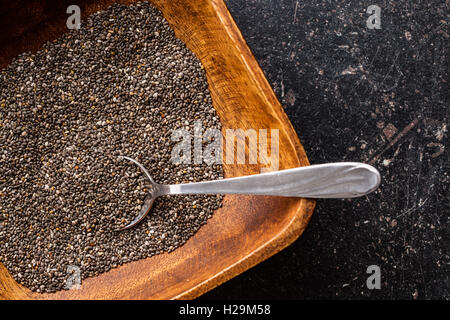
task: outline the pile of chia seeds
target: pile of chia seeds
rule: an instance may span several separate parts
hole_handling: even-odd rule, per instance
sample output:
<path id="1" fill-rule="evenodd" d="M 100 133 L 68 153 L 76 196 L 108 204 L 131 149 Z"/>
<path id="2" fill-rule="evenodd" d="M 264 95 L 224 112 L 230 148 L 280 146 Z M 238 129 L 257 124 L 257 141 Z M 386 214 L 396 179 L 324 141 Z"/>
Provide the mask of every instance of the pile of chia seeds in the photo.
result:
<path id="1" fill-rule="evenodd" d="M 0 73 L 0 260 L 19 283 L 37 292 L 52 292 L 66 288 L 66 282 L 74 269 L 79 268 L 82 279 L 102 273 L 127 262 L 174 250 L 186 242 L 207 220 L 221 204 L 222 196 L 167 196 L 158 198 L 146 219 L 135 228 L 117 232 L 117 227 L 125 225 L 138 215 L 146 194 L 146 183 L 137 168 L 130 163 L 117 160 L 121 154 L 135 159 L 144 165 L 157 182 L 170 184 L 219 179 L 223 176 L 222 165 L 191 164 L 176 165 L 171 160 L 171 150 L 177 142 L 170 139 L 174 129 L 193 130 L 194 122 L 200 120 L 204 128 L 221 128 L 220 122 L 212 104 L 203 67 L 194 54 L 177 38 L 160 12 L 149 3 L 137 3 L 130 6 L 115 4 L 104 11 L 95 13 L 82 22 L 81 29 L 70 31 L 55 41 L 45 44 L 39 52 L 21 54 Z"/>

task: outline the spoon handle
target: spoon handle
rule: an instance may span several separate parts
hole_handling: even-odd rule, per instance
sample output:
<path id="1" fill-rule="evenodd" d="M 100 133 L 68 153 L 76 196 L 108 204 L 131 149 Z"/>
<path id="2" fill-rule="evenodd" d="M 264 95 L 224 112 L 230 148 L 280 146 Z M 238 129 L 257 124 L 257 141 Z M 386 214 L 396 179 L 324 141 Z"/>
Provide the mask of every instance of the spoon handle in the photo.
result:
<path id="1" fill-rule="evenodd" d="M 331 163 L 307 166 L 246 176 L 210 181 L 185 184 L 169 185 L 165 194 L 243 194 L 266 195 L 294 197 L 317 198 L 351 198 L 365 195 L 375 190 L 379 185 L 381 180 L 379 172 L 373 167 L 367 164 L 352 162 L 343 162 L 339 163 Z"/>

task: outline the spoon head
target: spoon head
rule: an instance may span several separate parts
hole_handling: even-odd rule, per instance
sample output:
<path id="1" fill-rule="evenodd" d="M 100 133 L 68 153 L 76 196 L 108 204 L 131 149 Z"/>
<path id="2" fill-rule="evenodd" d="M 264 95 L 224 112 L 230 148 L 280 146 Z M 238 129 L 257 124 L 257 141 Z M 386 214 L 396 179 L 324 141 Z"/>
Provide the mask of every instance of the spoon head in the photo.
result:
<path id="1" fill-rule="evenodd" d="M 149 183 L 148 190 L 148 194 L 145 199 L 142 207 L 138 216 L 133 219 L 130 223 L 123 227 L 116 230 L 116 231 L 120 231 L 132 228 L 137 224 L 144 219 L 149 212 L 154 202 L 158 195 L 158 184 L 156 184 L 144 166 L 137 161 L 131 158 L 124 156 L 119 156 L 119 161 L 124 159 L 129 161 L 138 166 L 144 175 L 147 179 Z"/>
<path id="2" fill-rule="evenodd" d="M 140 222 L 146 217 L 150 210 L 156 198 L 150 193 L 145 197 L 144 203 L 138 216 L 135 217 L 130 223 L 123 227 L 116 230 L 117 231 L 121 231 L 132 228 Z"/>

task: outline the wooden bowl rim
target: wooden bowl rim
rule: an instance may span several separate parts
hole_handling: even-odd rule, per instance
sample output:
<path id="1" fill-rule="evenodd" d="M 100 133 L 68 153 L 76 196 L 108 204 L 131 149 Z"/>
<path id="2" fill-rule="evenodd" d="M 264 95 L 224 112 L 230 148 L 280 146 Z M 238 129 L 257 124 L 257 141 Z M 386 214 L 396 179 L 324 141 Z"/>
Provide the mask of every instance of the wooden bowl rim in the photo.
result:
<path id="1" fill-rule="evenodd" d="M 247 270 L 285 248 L 297 239 L 305 229 L 315 207 L 315 201 L 311 199 L 298 199 L 295 211 L 290 217 L 289 222 L 270 239 L 256 249 L 236 261 L 211 277 L 176 295 L 170 299 L 193 299 Z M 230 13 L 223 0 L 205 0 L 211 4 L 218 19 L 226 31 L 228 36 L 233 42 L 240 54 L 240 60 L 249 74 L 249 78 L 253 79 L 267 105 L 271 105 L 279 123 L 282 123 L 289 139 L 290 146 L 295 152 L 297 163 L 304 165 L 309 165 L 306 154 L 294 129 L 260 67 Z M 8 298 L 8 287 L 17 284 L 0 261 L 0 278 L 6 279 L 6 283 L 0 283 L 0 290 L 6 292 L 4 297 Z M 52 299 L 52 294 L 27 293 L 21 290 L 13 298 L 36 299 Z M 156 2 L 160 0 L 149 0 L 162 11 Z M 131 0 L 121 0 L 118 2 L 136 2 Z M 6 272 L 5 278 L 1 275 Z M 0 291 L 0 299 L 3 296 Z"/>

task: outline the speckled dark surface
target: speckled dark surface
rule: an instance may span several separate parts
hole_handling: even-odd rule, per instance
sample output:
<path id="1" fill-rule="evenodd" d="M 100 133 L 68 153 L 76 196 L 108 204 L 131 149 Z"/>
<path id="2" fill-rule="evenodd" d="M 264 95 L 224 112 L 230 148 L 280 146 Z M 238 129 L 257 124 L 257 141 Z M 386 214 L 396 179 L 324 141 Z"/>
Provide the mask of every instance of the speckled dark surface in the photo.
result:
<path id="1" fill-rule="evenodd" d="M 449 34 L 448 23 L 449 1 L 405 1 L 293 0 L 274 1 L 264 0 L 227 0 L 227 5 L 298 133 L 312 164 L 336 161 L 360 161 L 372 164 L 380 170 L 384 180 L 378 191 L 366 197 L 352 200 L 319 200 L 308 228 L 294 244 L 261 264 L 204 295 L 203 299 L 450 299 L 449 280 L 449 182 L 448 127 L 449 115 L 448 56 Z M 366 8 L 373 3 L 381 7 L 381 29 L 368 29 Z M 368 265 L 378 265 L 381 269 L 381 289 L 369 290 L 366 285 Z"/>

